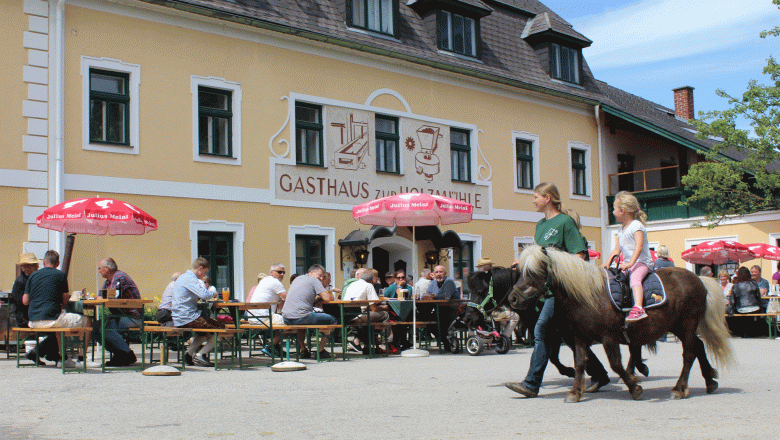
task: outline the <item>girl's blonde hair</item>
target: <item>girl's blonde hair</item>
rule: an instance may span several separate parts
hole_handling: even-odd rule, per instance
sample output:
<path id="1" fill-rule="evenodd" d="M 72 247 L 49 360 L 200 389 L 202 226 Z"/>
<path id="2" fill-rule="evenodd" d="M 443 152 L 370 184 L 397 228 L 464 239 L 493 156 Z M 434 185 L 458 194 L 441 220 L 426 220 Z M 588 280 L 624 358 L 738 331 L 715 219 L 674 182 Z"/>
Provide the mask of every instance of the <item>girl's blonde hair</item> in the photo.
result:
<path id="1" fill-rule="evenodd" d="M 635 219 L 639 220 L 641 223 L 645 224 L 647 220 L 647 214 L 641 210 L 639 203 L 636 197 L 627 191 L 620 191 L 615 197 L 615 201 L 616 205 L 625 211 L 633 215 Z"/>
<path id="2" fill-rule="evenodd" d="M 581 229 L 581 224 L 579 215 L 574 210 L 570 209 L 563 210 L 560 195 L 557 186 L 548 182 L 542 182 L 534 188 L 534 192 L 535 192 L 543 196 L 550 196 L 550 202 L 557 210 L 562 212 L 571 217 L 574 221 L 578 229 Z"/>

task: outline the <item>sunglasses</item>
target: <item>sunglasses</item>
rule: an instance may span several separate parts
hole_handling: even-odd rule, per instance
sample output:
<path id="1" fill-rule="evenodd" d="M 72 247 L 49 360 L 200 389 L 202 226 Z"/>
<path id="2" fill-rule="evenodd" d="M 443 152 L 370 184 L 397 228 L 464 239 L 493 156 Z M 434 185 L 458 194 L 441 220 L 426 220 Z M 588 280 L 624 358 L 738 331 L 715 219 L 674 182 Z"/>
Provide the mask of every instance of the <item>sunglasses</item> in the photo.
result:
<path id="1" fill-rule="evenodd" d="M 399 276 L 394 278 L 398 279 L 405 279 L 405 277 L 401 276 Z"/>
<path id="2" fill-rule="evenodd" d="M 277 274 L 282 274 L 282 275 L 286 273 L 285 271 L 274 270 L 274 272 L 279 273 Z"/>

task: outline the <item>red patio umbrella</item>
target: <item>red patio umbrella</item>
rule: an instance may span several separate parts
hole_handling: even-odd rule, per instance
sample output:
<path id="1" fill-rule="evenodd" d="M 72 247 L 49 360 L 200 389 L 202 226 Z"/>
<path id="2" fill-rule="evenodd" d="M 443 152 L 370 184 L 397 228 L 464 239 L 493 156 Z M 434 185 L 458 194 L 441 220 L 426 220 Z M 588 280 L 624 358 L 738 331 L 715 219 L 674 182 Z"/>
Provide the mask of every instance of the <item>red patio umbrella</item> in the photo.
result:
<path id="1" fill-rule="evenodd" d="M 46 209 L 41 215 L 36 218 L 36 226 L 43 228 L 64 232 L 97 235 L 140 235 L 157 229 L 157 220 L 139 208 L 129 203 L 109 198 L 93 197 L 66 201 Z M 63 257 L 63 262 L 70 260 L 70 246 Z M 96 258 L 99 258 L 99 241 L 96 246 Z M 96 285 L 99 284 L 96 272 Z"/>
<path id="2" fill-rule="evenodd" d="M 384 226 L 412 226 L 412 255 L 413 273 L 417 273 L 417 264 L 416 245 L 414 238 L 416 226 L 432 226 L 440 224 L 445 225 L 470 222 L 472 218 L 473 208 L 471 204 L 443 196 L 419 193 L 403 193 L 378 199 L 355 206 L 352 210 L 354 219 L 362 224 Z M 427 351 L 417 349 L 416 328 L 416 311 L 413 316 L 413 335 L 414 349 L 403 351 L 402 356 L 428 356 Z M 412 294 L 413 302 L 417 300 Z M 412 306 L 416 310 L 416 302 Z"/>
<path id="3" fill-rule="evenodd" d="M 745 245 L 734 241 L 724 240 L 718 240 L 716 241 L 706 241 L 685 251 L 681 255 L 682 258 L 692 264 L 714 265 L 720 265 L 725 263 L 730 260 L 740 263 L 759 257 L 754 253 Z"/>
<path id="4" fill-rule="evenodd" d="M 764 243 L 754 243 L 745 245 L 754 253 L 759 257 L 763 259 L 767 259 L 776 261 L 780 261 L 780 248 L 776 246 L 771 245 Z"/>

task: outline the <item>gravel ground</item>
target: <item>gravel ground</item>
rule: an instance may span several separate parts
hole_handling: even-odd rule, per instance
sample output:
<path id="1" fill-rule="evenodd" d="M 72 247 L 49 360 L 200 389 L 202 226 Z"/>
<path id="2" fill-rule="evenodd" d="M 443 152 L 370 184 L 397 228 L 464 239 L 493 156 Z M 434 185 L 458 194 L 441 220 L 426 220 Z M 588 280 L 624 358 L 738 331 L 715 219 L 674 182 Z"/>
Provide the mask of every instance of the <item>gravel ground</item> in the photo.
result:
<path id="1" fill-rule="evenodd" d="M 127 439 L 256 438 L 390 438 L 435 439 L 532 437 L 537 438 L 744 438 L 775 437 L 780 430 L 776 421 L 780 387 L 777 370 L 780 365 L 780 339 L 732 339 L 738 365 L 720 373 L 718 392 L 707 396 L 698 366 L 692 367 L 690 397 L 680 401 L 667 400 L 681 368 L 681 344 L 674 342 L 659 343 L 658 354 L 649 358 L 650 377 L 643 382 L 644 395 L 634 402 L 613 372 L 611 384 L 576 405 L 562 402 L 572 381 L 549 368 L 539 398 L 527 399 L 503 387 L 503 382 L 522 380 L 527 370 L 532 349 L 516 347 L 503 356 L 488 350 L 479 356 L 434 354 L 426 358 L 384 358 L 316 363 L 307 361 L 308 371 L 278 373 L 264 367 L 239 371 L 219 371 L 191 366 L 179 377 L 152 377 L 129 371 L 63 375 L 53 367 L 16 369 L 14 360 L 0 359 L 1 396 L 7 407 L 0 429 L 2 439 Z M 571 364 L 571 350 L 562 348 L 561 358 Z M 603 349 L 595 346 L 594 351 L 606 365 Z"/>

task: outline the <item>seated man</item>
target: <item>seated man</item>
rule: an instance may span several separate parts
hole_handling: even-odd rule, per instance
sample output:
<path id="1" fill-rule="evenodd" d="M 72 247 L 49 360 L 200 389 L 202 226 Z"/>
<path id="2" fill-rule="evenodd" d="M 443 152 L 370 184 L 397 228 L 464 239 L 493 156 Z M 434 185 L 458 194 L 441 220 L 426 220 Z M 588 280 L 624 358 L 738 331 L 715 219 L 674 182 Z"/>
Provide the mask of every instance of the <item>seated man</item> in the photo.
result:
<path id="1" fill-rule="evenodd" d="M 172 327 L 173 326 L 172 317 L 172 311 L 173 295 L 175 282 L 181 274 L 180 272 L 174 272 L 171 277 L 172 281 L 167 286 L 160 301 L 156 315 L 156 320 L 160 325 Z"/>
<path id="2" fill-rule="evenodd" d="M 105 325 L 106 331 L 105 338 L 105 349 L 112 354 L 111 360 L 105 364 L 108 366 L 129 366 L 136 362 L 136 356 L 122 336 L 116 330 L 127 330 L 132 327 L 138 327 L 142 324 L 143 318 L 142 309 L 111 309 L 110 311 L 113 317 L 109 318 Z M 107 297 L 109 289 L 116 289 L 116 298 L 127 299 L 142 299 L 135 282 L 126 273 L 119 270 L 115 261 L 111 258 L 105 258 L 99 264 L 98 271 L 105 280 L 101 290 L 101 296 Z M 93 330 L 99 338 L 101 327 L 100 320 L 95 320 Z"/>
<path id="3" fill-rule="evenodd" d="M 88 317 L 78 314 L 65 312 L 70 296 L 66 274 L 56 268 L 60 265 L 59 255 L 55 250 L 50 250 L 45 253 L 43 262 L 44 268 L 34 272 L 29 276 L 22 299 L 23 304 L 28 306 L 29 328 L 91 328 L 91 321 Z M 73 359 L 68 359 L 65 365 L 69 367 L 80 367 L 80 361 Z M 62 344 L 61 335 L 57 334 L 58 346 Z M 87 332 L 85 336 L 88 345 L 91 332 Z"/>
<path id="4" fill-rule="evenodd" d="M 247 302 L 268 302 L 277 303 L 284 300 L 288 294 L 282 282 L 286 272 L 284 264 L 278 263 L 271 266 L 270 271 L 270 275 L 262 278 L 254 290 L 248 298 Z M 269 325 L 269 309 L 265 308 L 248 310 L 247 314 L 250 323 L 261 323 L 267 326 Z M 266 355 L 271 356 L 271 349 L 275 350 L 275 355 L 280 358 L 282 354 L 280 343 L 281 333 L 274 333 L 273 344 L 273 349 L 270 345 L 266 345 L 262 350 Z M 271 308 L 270 324 L 275 325 L 280 325 L 284 323 L 283 318 L 278 312 L 282 309 L 275 304 Z"/>
<path id="5" fill-rule="evenodd" d="M 23 297 L 25 289 L 29 276 L 34 272 L 38 270 L 40 262 L 33 252 L 21 254 L 19 262 L 21 272 L 20 276 L 16 279 L 13 285 L 10 301 L 15 307 L 15 314 L 16 322 L 18 327 L 28 327 L 28 306 L 23 304 Z M 39 358 L 44 357 L 51 361 L 59 362 L 61 358 L 58 350 L 56 337 L 52 335 L 48 335 L 41 343 L 37 344 L 33 350 L 25 354 L 26 358 L 41 365 L 47 365 Z"/>
<path id="6" fill-rule="evenodd" d="M 433 278 L 423 299 L 451 300 L 456 299 L 460 299 L 460 293 L 455 284 L 452 278 L 447 276 L 447 269 L 443 266 L 439 265 L 434 268 Z M 435 329 L 446 351 L 451 351 L 450 343 L 447 337 L 447 332 L 450 324 L 455 318 L 455 308 L 447 306 L 439 306 L 439 312 L 438 329 Z M 432 319 L 435 319 L 435 309 L 430 311 Z"/>
<path id="7" fill-rule="evenodd" d="M 201 299 L 205 300 L 216 296 L 215 292 L 208 291 L 200 281 L 205 277 L 211 267 L 207 259 L 201 257 L 194 260 L 192 269 L 179 276 L 174 285 L 172 312 L 173 324 L 178 328 L 193 328 L 222 329 L 226 326 L 211 318 L 202 314 L 197 302 Z M 193 339 L 185 355 L 185 362 L 202 366 L 213 367 L 212 363 L 203 356 L 214 349 L 214 339 L 207 334 L 197 334 Z"/>
<path id="8" fill-rule="evenodd" d="M 325 268 L 317 263 L 309 268 L 308 274 L 297 276 L 290 286 L 282 313 L 285 325 L 329 325 L 336 324 L 336 318 L 328 314 L 314 311 L 314 301 L 333 301 L 333 295 L 325 289 L 322 282 L 325 278 Z M 305 345 L 305 339 L 299 331 L 298 339 L 300 357 L 306 359 L 311 358 L 311 354 Z M 323 336 L 317 348 L 321 359 L 330 358 L 330 354 L 324 349 L 327 338 Z M 330 332 L 322 332 L 328 334 Z"/>
<path id="9" fill-rule="evenodd" d="M 363 300 L 374 300 L 378 301 L 379 299 L 374 287 L 371 283 L 374 278 L 372 271 L 364 268 L 357 271 L 356 275 L 357 281 L 352 283 L 344 294 L 344 300 L 348 301 Z M 356 338 L 350 344 L 356 349 L 361 350 L 363 354 L 370 354 L 370 348 L 367 327 L 360 325 Z M 386 322 L 390 319 L 387 311 L 381 309 L 388 307 L 377 304 L 371 304 L 368 312 L 369 322 Z M 376 353 L 385 353 L 378 345 L 374 348 Z M 360 341 L 366 341 L 365 346 L 360 349 Z M 362 313 L 367 313 L 364 307 Z"/>

